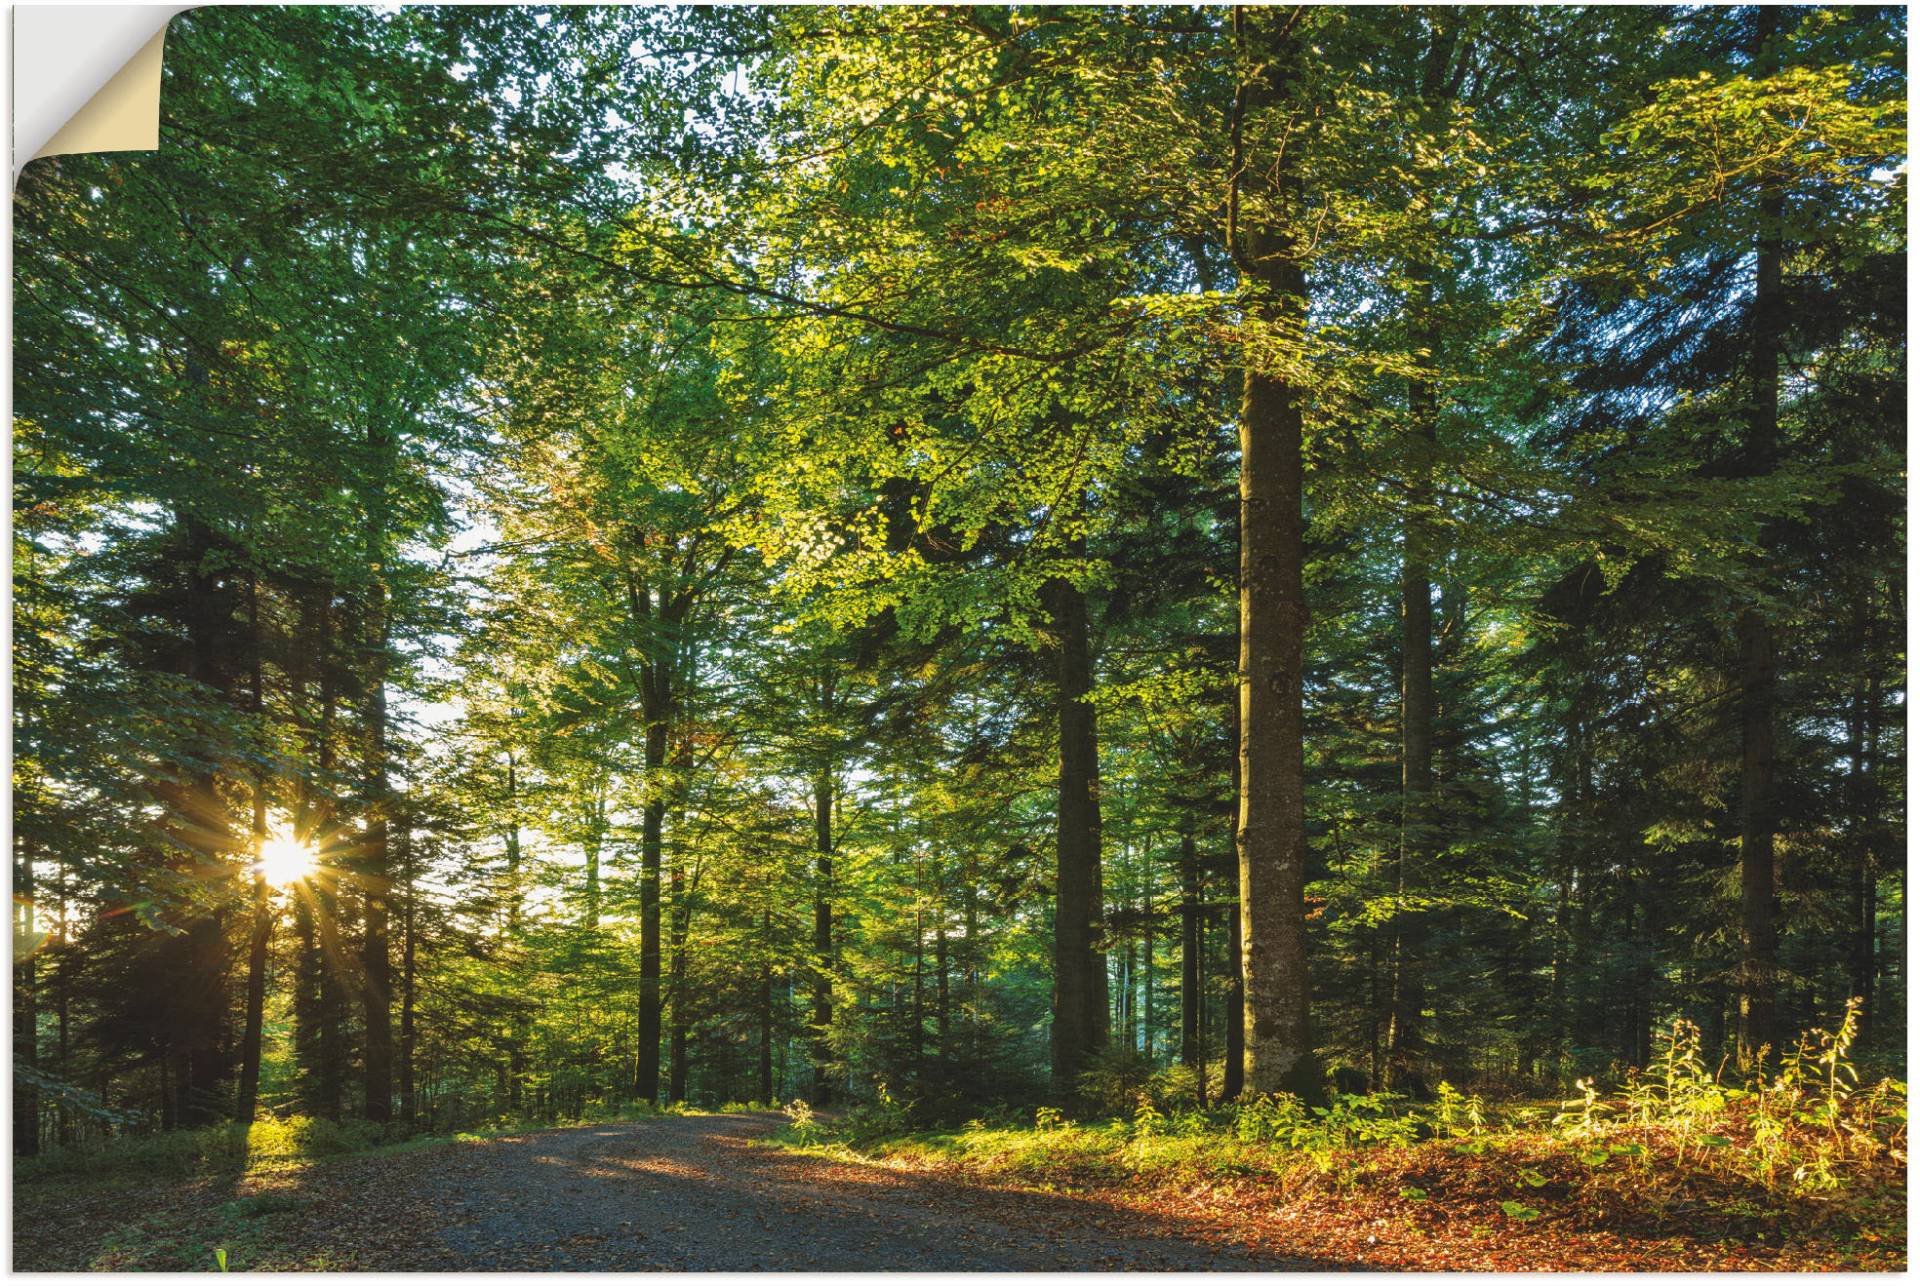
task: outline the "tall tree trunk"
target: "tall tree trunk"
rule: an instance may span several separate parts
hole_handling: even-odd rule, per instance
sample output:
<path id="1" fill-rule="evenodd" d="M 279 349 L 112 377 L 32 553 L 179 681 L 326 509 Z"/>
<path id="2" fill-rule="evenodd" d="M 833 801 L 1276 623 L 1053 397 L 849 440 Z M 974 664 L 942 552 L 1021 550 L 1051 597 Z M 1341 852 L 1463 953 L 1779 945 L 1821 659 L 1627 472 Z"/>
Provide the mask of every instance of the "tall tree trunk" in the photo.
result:
<path id="1" fill-rule="evenodd" d="M 1582 856 L 1587 834 L 1587 820 L 1593 792 L 1591 751 L 1587 729 L 1585 681 L 1572 696 L 1565 729 L 1566 747 L 1563 763 L 1569 779 L 1562 784 L 1561 822 L 1558 843 L 1558 897 L 1555 928 L 1555 962 L 1551 985 L 1556 1057 L 1564 1059 L 1572 1047 L 1576 1029 L 1574 988 L 1575 962 L 1581 959 L 1581 945 L 1586 939 L 1579 929 L 1591 894 L 1584 879 Z"/>
<path id="2" fill-rule="evenodd" d="M 1418 1071 L 1424 1056 L 1424 959 L 1428 927 L 1425 912 L 1409 910 L 1404 902 L 1423 893 L 1435 845 L 1433 807 L 1434 663 L 1431 574 L 1433 531 L 1428 515 L 1434 499 L 1432 472 L 1437 440 L 1438 396 L 1430 375 L 1424 372 L 1408 381 L 1410 430 L 1406 447 L 1408 495 L 1402 534 L 1402 801 L 1400 842 L 1395 854 L 1394 889 L 1402 902 L 1393 919 L 1391 996 L 1394 1008 L 1390 1017 L 1386 1080 L 1418 1094 L 1425 1090 Z M 1418 86 L 1426 128 L 1439 130 L 1447 123 L 1438 109 L 1458 36 L 1435 23 Z M 1427 363 L 1435 362 L 1439 341 L 1433 322 L 1434 286 L 1431 256 L 1419 250 L 1411 267 L 1415 281 L 1409 292 L 1410 330 Z M 1430 201 L 1422 194 L 1416 207 L 1423 221 L 1431 220 Z"/>
<path id="3" fill-rule="evenodd" d="M 1230 876 L 1233 895 L 1228 901 L 1227 979 L 1229 988 L 1225 1003 L 1227 1019 L 1223 1053 L 1222 1101 L 1231 1102 L 1237 1100 L 1245 1085 L 1244 1021 L 1245 1017 L 1244 954 L 1241 948 L 1239 847 L 1237 839 L 1240 813 L 1242 760 L 1240 755 L 1242 715 L 1238 686 L 1228 709 L 1229 740 L 1235 752 L 1228 758 L 1232 808 L 1228 818 L 1229 834 L 1235 836 L 1235 863 Z M 1198 956 L 1202 963 L 1203 990 L 1197 1020 L 1203 1068 L 1210 1056 L 1205 988 L 1208 918 L 1202 915 L 1198 924 Z M 1203 903 L 1208 895 L 1209 875 L 1203 870 L 1199 876 Z"/>
<path id="4" fill-rule="evenodd" d="M 1104 898 L 1104 866 L 1102 856 L 1102 828 L 1100 815 L 1097 740 L 1097 717 L 1088 704 L 1088 754 L 1093 765 L 1092 796 L 1092 921 L 1090 925 L 1091 948 L 1088 969 L 1090 977 L 1091 1009 L 1096 1018 L 1094 1036 L 1095 1048 L 1104 1047 L 1108 1043 L 1110 1026 L 1107 1020 L 1110 986 L 1109 959 L 1102 945 L 1106 920 L 1106 906 Z M 1089 687 L 1091 670 L 1091 653 L 1089 648 Z"/>
<path id="5" fill-rule="evenodd" d="M 1369 1086 L 1377 1090 L 1386 1084 L 1386 1044 L 1387 1028 L 1390 1024 L 1389 988 L 1385 978 L 1387 961 L 1382 950 L 1382 933 L 1376 924 L 1363 930 L 1367 952 Z"/>
<path id="6" fill-rule="evenodd" d="M 71 981 L 75 962 L 70 935 L 68 898 L 69 890 L 66 862 L 60 861 L 56 863 L 56 886 L 57 938 L 60 954 L 54 969 L 56 1020 L 56 1055 L 58 1072 L 63 1082 L 75 1083 L 70 1061 Z M 74 1141 L 73 1116 L 70 1107 L 64 1101 L 57 1109 L 57 1144 L 62 1147 L 71 1146 Z M 100 1102 L 105 1106 L 104 1090 Z"/>
<path id="7" fill-rule="evenodd" d="M 386 1123 L 392 1116 L 392 1078 L 391 967 L 388 929 L 391 877 L 389 843 L 389 800 L 386 685 L 388 641 L 386 585 L 377 573 L 369 594 L 367 629 L 368 657 L 364 771 L 368 790 L 366 833 L 362 885 L 364 925 L 362 962 L 364 1027 L 364 1115 L 370 1122 Z"/>
<path id="8" fill-rule="evenodd" d="M 635 1096 L 648 1103 L 659 1100 L 662 1022 L 661 964 L 661 886 L 664 822 L 668 800 L 668 785 L 664 777 L 670 741 L 673 709 L 673 640 L 664 589 L 656 612 L 647 588 L 635 582 L 636 619 L 651 626 L 647 639 L 648 658 L 644 671 L 643 716 L 645 727 L 643 762 L 646 772 L 647 798 L 642 817 L 641 912 L 641 959 Z"/>
<path id="9" fill-rule="evenodd" d="M 1239 919 L 1245 1001 L 1245 1076 L 1251 1091 L 1318 1093 L 1308 1030 L 1308 985 L 1303 897 L 1306 854 L 1303 725 L 1303 648 L 1307 617 L 1303 586 L 1302 394 L 1279 362 L 1250 353 L 1244 365 L 1240 419 L 1240 807 L 1237 831 L 1240 873 Z M 1239 250 L 1248 287 L 1247 315 L 1263 345 L 1290 343 L 1306 324 L 1306 283 L 1300 252 L 1288 223 L 1299 211 L 1298 148 L 1285 146 L 1275 160 L 1254 167 L 1275 169 L 1270 208 L 1242 235 Z M 1266 67 L 1264 76 L 1241 86 L 1241 113 L 1270 105 L 1278 98 L 1298 38 L 1258 30 L 1281 20 L 1284 10 L 1236 11 L 1235 22 Z"/>
<path id="10" fill-rule="evenodd" d="M 521 885 L 522 853 L 518 790 L 517 755 L 511 749 L 505 755 L 507 827 L 504 836 L 505 886 L 502 891 L 504 923 L 509 936 L 517 935 L 520 926 L 523 897 Z"/>
<path id="11" fill-rule="evenodd" d="M 979 961 L 980 957 L 979 938 L 978 874 L 970 857 L 963 899 L 963 918 L 961 950 L 963 1003 L 967 1022 L 967 1051 L 970 1056 L 978 1056 L 980 1041 Z"/>
<path id="12" fill-rule="evenodd" d="M 256 873 L 253 880 L 253 912 L 249 948 L 241 1072 L 236 1105 L 236 1119 L 245 1124 L 256 1116 L 261 1062 L 266 967 L 273 924 L 272 906 L 265 879 Z"/>
<path id="13" fill-rule="evenodd" d="M 662 1032 L 660 899 L 661 887 L 662 833 L 666 802 L 660 774 L 665 762 L 667 733 L 663 704 L 657 695 L 648 700 L 644 755 L 649 795 L 642 814 L 641 917 L 641 961 L 638 1015 L 638 1044 L 634 1093 L 641 1101 L 652 1102 L 659 1098 L 661 1036 Z M 657 694 L 667 683 L 663 670 L 654 677 L 653 688 Z"/>
<path id="14" fill-rule="evenodd" d="M 398 820 L 397 838 L 402 856 L 400 866 L 402 874 L 402 954 L 400 1040 L 400 1102 L 402 1119 L 411 1123 L 417 1117 L 416 1054 L 416 1004 L 417 874 L 411 815 L 403 813 Z"/>
<path id="15" fill-rule="evenodd" d="M 1635 894 L 1639 903 L 1632 1002 L 1635 1024 L 1633 1065 L 1647 1067 L 1652 1059 L 1657 977 L 1656 961 L 1659 939 L 1659 905 L 1653 872 L 1643 868 L 1632 875 Z"/>
<path id="16" fill-rule="evenodd" d="M 1195 840 L 1190 832 L 1181 836 L 1181 898 L 1180 1060 L 1183 1066 L 1202 1070 L 1200 1007 L 1204 974 L 1200 954 L 1199 872 Z"/>
<path id="17" fill-rule="evenodd" d="M 1056 893 L 1054 946 L 1054 1009 L 1050 1043 L 1052 1078 L 1055 1095 L 1071 1096 L 1090 1055 L 1104 1042 L 1106 1021 L 1105 963 L 1097 948 L 1102 912 L 1099 874 L 1101 833 L 1098 793 L 1097 737 L 1093 707 L 1086 700 L 1092 685 L 1089 631 L 1084 593 L 1065 580 L 1054 580 L 1048 587 L 1057 638 L 1057 717 L 1059 732 L 1059 779 L 1056 846 Z"/>
<path id="18" fill-rule="evenodd" d="M 1752 1063 L 1764 1049 L 1775 1048 L 1776 942 L 1772 805 L 1774 652 L 1772 630 L 1760 611 L 1749 609 L 1742 614 L 1739 631 L 1741 659 L 1741 819 L 1740 852 L 1743 959 L 1742 963 L 1741 1040 L 1743 1062 Z"/>
<path id="19" fill-rule="evenodd" d="M 773 1077 L 773 1005 L 772 936 L 770 907 L 763 907 L 761 930 L 762 934 L 762 955 L 759 997 L 758 1103 L 770 1105 L 774 1102 Z"/>
<path id="20" fill-rule="evenodd" d="M 176 978 L 178 1019 L 173 1039 L 179 1050 L 176 1120 L 183 1126 L 210 1124 L 224 1115 L 232 1104 L 231 1087 L 222 1094 L 222 1082 L 231 1067 L 227 1055 L 229 1012 L 227 938 L 224 908 L 193 917 L 181 943 L 186 957 Z M 180 519 L 184 542 L 182 557 L 187 570 L 184 612 L 186 631 L 185 675 L 209 692 L 231 695 L 233 678 L 225 661 L 235 605 L 221 573 L 215 569 L 218 547 L 212 530 L 195 518 Z M 213 768 L 190 772 L 182 784 L 168 787 L 176 843 L 192 864 L 192 873 L 210 887 L 222 887 L 234 874 L 227 856 L 234 850 L 229 821 Z"/>
<path id="21" fill-rule="evenodd" d="M 1740 858 L 1743 954 L 1740 1034 L 1742 1062 L 1758 1060 L 1763 1049 L 1775 1049 L 1776 959 L 1773 768 L 1774 764 L 1775 644 L 1773 626 L 1760 606 L 1748 605 L 1739 618 L 1741 753 L 1740 790 Z M 1760 477 L 1772 469 L 1777 448 L 1780 361 L 1785 323 L 1785 303 L 1781 280 L 1783 196 L 1775 182 L 1764 180 L 1757 233 L 1756 282 L 1752 311 L 1747 472 Z M 1779 11 L 1761 5 L 1755 9 L 1754 61 L 1760 69 L 1772 65 L 1770 42 L 1780 27 Z"/>
<path id="22" fill-rule="evenodd" d="M 1879 853 L 1877 843 L 1881 828 L 1879 778 L 1880 745 L 1883 717 L 1880 675 L 1876 666 L 1869 674 L 1866 711 L 1867 731 L 1864 796 L 1868 815 L 1858 859 L 1860 890 L 1857 912 L 1855 947 L 1856 993 L 1861 1002 L 1861 1040 L 1865 1040 L 1874 1031 L 1876 1015 L 1875 1002 L 1879 968 L 1876 940 Z"/>
<path id="23" fill-rule="evenodd" d="M 319 1063 L 319 973 L 322 961 L 313 913 L 313 893 L 294 897 L 292 904 L 295 943 L 292 1008 L 292 1033 L 297 1068 L 296 1099 L 301 1111 L 310 1115 L 322 1115 L 313 1081 Z"/>
<path id="24" fill-rule="evenodd" d="M 303 610 L 293 689 L 302 694 L 304 723 L 315 773 L 296 774 L 292 836 L 316 853 L 314 877 L 298 890 L 292 900 L 297 945 L 294 965 L 292 1014 L 295 1055 L 298 1068 L 296 1083 L 300 1111 L 329 1119 L 337 1116 L 337 1101 L 329 1108 L 323 1089 L 327 1045 L 328 961 L 318 921 L 332 874 L 327 865 L 314 777 L 321 777 L 324 755 L 317 749 L 327 717 L 325 698 L 318 700 L 319 711 L 308 717 L 304 712 L 304 698 L 313 675 L 312 641 L 319 637 L 317 611 Z"/>
<path id="25" fill-rule="evenodd" d="M 1860 634 L 1866 674 L 1856 685 L 1849 723 L 1850 782 L 1849 795 L 1851 865 L 1850 874 L 1850 925 L 1847 948 L 1850 995 L 1860 1001 L 1860 1039 L 1864 1043 L 1873 1026 L 1876 976 L 1877 866 L 1876 842 L 1880 821 L 1878 781 L 1882 702 L 1871 583 L 1862 598 Z"/>
<path id="26" fill-rule="evenodd" d="M 1228 923 L 1229 986 L 1225 1002 L 1222 1102 L 1237 1102 L 1245 1087 L 1247 1070 L 1246 1047 L 1247 1012 L 1244 972 L 1245 953 L 1242 949 L 1242 918 L 1237 906 L 1229 908 Z"/>
<path id="27" fill-rule="evenodd" d="M 912 1020 L 909 1044 L 910 1066 L 916 1079 L 924 1074 L 925 999 L 924 995 L 925 959 L 924 906 L 916 904 L 914 914 L 914 942 L 911 1009 Z"/>
<path id="28" fill-rule="evenodd" d="M 668 866 L 672 909 L 670 924 L 669 996 L 670 1008 L 668 1101 L 676 1103 L 685 1102 L 687 1090 L 689 1011 L 686 983 L 688 966 L 688 943 L 691 910 L 680 837 L 683 831 L 683 810 L 676 810 L 674 819 L 675 853 Z"/>
<path id="29" fill-rule="evenodd" d="M 319 870 L 310 885 L 311 899 L 296 899 L 309 931 L 302 960 L 301 984 L 312 1005 L 311 1074 L 305 1099 L 309 1112 L 337 1121 L 343 1112 L 346 1068 L 345 1022 L 348 999 L 345 977 L 347 963 L 339 942 L 338 841 L 334 828 L 333 781 L 336 759 L 334 724 L 339 697 L 335 656 L 334 586 L 324 580 L 312 588 L 308 634 L 314 639 L 313 660 L 319 682 L 318 709 L 310 731 L 310 751 L 321 790 L 315 791 L 302 779 L 297 835 L 317 852 Z"/>
<path id="30" fill-rule="evenodd" d="M 813 1096 L 818 1103 L 825 1104 L 833 1099 L 831 1034 L 833 1011 L 834 944 L 833 932 L 834 826 L 835 777 L 829 767 L 823 766 L 816 772 L 813 788 L 815 843 L 815 879 L 813 912 L 812 1033 Z"/>
<path id="31" fill-rule="evenodd" d="M 596 930 L 600 921 L 602 893 L 602 856 L 609 824 L 607 806 L 610 776 L 603 772 L 593 782 L 583 849 L 585 869 L 585 892 L 584 921 L 587 928 Z"/>
<path id="32" fill-rule="evenodd" d="M 1150 1061 L 1155 1057 L 1156 1049 L 1154 990 L 1155 986 L 1155 937 L 1151 924 L 1152 901 L 1151 888 L 1152 868 L 1150 864 L 1147 868 L 1148 876 L 1148 891 L 1142 895 L 1139 911 L 1142 924 L 1148 926 L 1143 932 L 1142 949 L 1142 963 L 1143 967 L 1141 999 L 1143 1042 L 1143 1051 Z"/>
<path id="33" fill-rule="evenodd" d="M 583 846 L 585 865 L 585 896 L 584 919 L 587 928 L 597 930 L 600 918 L 601 866 L 602 843 L 600 835 L 596 834 Z"/>
<path id="34" fill-rule="evenodd" d="M 505 755 L 506 791 L 505 871 L 501 889 L 505 942 L 510 945 L 520 944 L 525 902 L 524 852 L 519 807 L 518 756 L 510 749 Z M 507 1055 L 500 1085 L 509 1111 L 517 1115 L 522 1111 L 527 1074 L 527 1052 L 531 1039 L 532 1018 L 525 1006 L 517 1003 L 510 1006 L 508 1030 L 505 1039 Z"/>
<path id="35" fill-rule="evenodd" d="M 33 949 L 36 932 L 34 912 L 35 880 L 33 861 L 25 840 L 16 839 L 14 887 L 15 900 L 14 963 L 14 1058 L 17 1068 L 39 1069 L 38 1036 L 37 954 Z M 19 1156 L 36 1156 L 39 1152 L 39 1097 L 36 1089 L 15 1079 L 13 1105 L 13 1152 Z"/>
<path id="36" fill-rule="evenodd" d="M 934 932 L 935 936 L 936 1005 L 936 1035 L 938 1056 L 943 1059 L 949 1055 L 950 1014 L 949 949 L 946 928 L 946 913 L 944 880 L 936 884 Z"/>
<path id="37" fill-rule="evenodd" d="M 256 1115 L 261 1061 L 266 971 L 273 921 L 270 894 L 264 876 L 257 868 L 253 876 L 253 913 L 249 946 L 241 1072 L 236 1105 L 236 1118 L 243 1123 L 251 1123 Z M 259 613 L 258 573 L 249 572 L 248 599 L 251 663 L 250 711 L 257 720 L 264 715 L 263 659 L 264 643 Z M 261 860 L 267 835 L 267 787 L 264 772 L 256 769 L 253 782 L 252 847 L 256 864 Z"/>
<path id="38" fill-rule="evenodd" d="M 1403 902 L 1393 917 L 1391 998 L 1386 1083 L 1420 1093 L 1419 1067 L 1423 1057 L 1425 914 L 1405 907 L 1405 900 L 1420 896 L 1433 847 L 1433 773 L 1434 691 L 1431 586 L 1425 513 L 1432 497 L 1431 467 L 1437 402 L 1430 381 L 1410 381 L 1409 400 L 1415 425 L 1410 451 L 1409 512 L 1404 524 L 1401 596 L 1402 626 L 1402 788 L 1401 831 L 1393 869 L 1395 893 Z"/>

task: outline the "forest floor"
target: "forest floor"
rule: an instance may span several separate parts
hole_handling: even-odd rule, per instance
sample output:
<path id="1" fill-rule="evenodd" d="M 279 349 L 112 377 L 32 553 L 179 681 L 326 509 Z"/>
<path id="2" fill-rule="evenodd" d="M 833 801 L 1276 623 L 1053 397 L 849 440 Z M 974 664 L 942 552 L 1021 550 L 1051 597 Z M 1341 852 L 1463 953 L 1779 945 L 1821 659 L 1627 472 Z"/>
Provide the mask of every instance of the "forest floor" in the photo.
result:
<path id="1" fill-rule="evenodd" d="M 782 1121 L 773 1114 L 688 1114 L 558 1129 L 330 1160 L 142 1183 L 136 1176 L 44 1176 L 16 1187 L 14 1265 L 16 1271 L 213 1270 L 222 1250 L 228 1270 L 501 1271 L 682 1270 L 1158 1270 L 1342 1268 L 1354 1265 L 1278 1244 L 1235 1244 L 1208 1217 L 1179 1211 L 1148 1212 L 1104 1196 L 1044 1194 L 991 1187 L 763 1146 Z"/>
<path id="2" fill-rule="evenodd" d="M 1525 1223 L 1502 1216 L 1497 1166 L 1410 1148 L 1393 1174 L 1339 1192 L 1263 1179 L 1200 1183 L 1134 1174 L 1062 1173 L 1059 1181 L 986 1175 L 926 1146 L 858 1155 L 843 1148 L 783 1146 L 775 1114 L 689 1113 L 398 1148 L 322 1161 L 233 1162 L 206 1174 L 34 1174 L 15 1186 L 14 1270 L 213 1270 L 222 1251 L 228 1270 L 776 1270 L 1621 1269 L 1904 1268 L 1904 1191 L 1877 1194 L 1878 1217 L 1806 1224 L 1771 1217 L 1751 1228 L 1716 1211 L 1682 1208 L 1637 1225 L 1561 1214 Z"/>
<path id="3" fill-rule="evenodd" d="M 1905 1152 L 1884 1153 L 1831 1188 L 1759 1183 L 1711 1163 L 1719 1149 L 1711 1145 L 1676 1156 L 1633 1143 L 1581 1150 L 1540 1131 L 1330 1150 L 1242 1145 L 1227 1135 L 1143 1136 L 1123 1121 L 890 1132 L 854 1144 L 828 1131 L 786 1128 L 777 1139 L 793 1150 L 909 1172 L 918 1177 L 1096 1199 L 1160 1218 L 1177 1217 L 1184 1228 L 1246 1255 L 1310 1253 L 1324 1265 L 1373 1270 L 1777 1271 L 1906 1269 Z"/>

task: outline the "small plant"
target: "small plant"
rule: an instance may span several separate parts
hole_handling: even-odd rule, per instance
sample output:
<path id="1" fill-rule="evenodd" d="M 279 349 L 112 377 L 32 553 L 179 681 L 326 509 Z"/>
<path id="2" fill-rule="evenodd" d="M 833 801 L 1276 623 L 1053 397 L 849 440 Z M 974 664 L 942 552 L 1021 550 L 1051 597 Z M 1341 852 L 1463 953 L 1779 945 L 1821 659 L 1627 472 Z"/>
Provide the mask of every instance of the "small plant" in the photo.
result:
<path id="1" fill-rule="evenodd" d="M 1457 1089 L 1445 1080 L 1441 1080 L 1436 1091 L 1436 1100 L 1433 1110 L 1434 1132 L 1436 1137 L 1444 1139 L 1455 1137 L 1463 1101 Z"/>
<path id="2" fill-rule="evenodd" d="M 1816 1115 L 1829 1129 L 1837 1140 L 1843 1124 L 1844 1110 L 1858 1083 L 1857 1073 L 1847 1058 L 1858 1034 L 1860 998 L 1849 999 L 1838 1031 L 1830 1035 L 1824 1032 L 1811 1033 L 1818 1041 L 1818 1048 L 1809 1051 L 1813 1063 L 1822 1070 L 1822 1092 Z"/>
<path id="3" fill-rule="evenodd" d="M 798 1138 L 804 1141 L 811 1141 L 820 1134 L 820 1124 L 814 1111 L 806 1100 L 796 1097 L 782 1109 L 788 1121 L 788 1129 Z"/>
<path id="4" fill-rule="evenodd" d="M 1603 1117 L 1611 1109 L 1600 1101 L 1598 1092 L 1591 1080 L 1578 1078 L 1574 1084 L 1582 1097 L 1561 1102 L 1561 1112 L 1552 1119 L 1554 1127 L 1562 1131 L 1564 1136 L 1573 1139 L 1582 1139 L 1594 1136 L 1604 1131 Z"/>

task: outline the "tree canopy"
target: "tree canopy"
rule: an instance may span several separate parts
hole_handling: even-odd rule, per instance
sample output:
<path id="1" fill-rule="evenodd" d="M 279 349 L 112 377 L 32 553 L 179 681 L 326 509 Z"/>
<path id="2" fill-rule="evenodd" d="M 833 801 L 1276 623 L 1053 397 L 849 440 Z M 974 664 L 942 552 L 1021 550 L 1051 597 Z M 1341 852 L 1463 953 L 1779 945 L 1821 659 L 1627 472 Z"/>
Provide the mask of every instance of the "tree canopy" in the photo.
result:
<path id="1" fill-rule="evenodd" d="M 1708 1057 L 1759 1068 L 1857 998 L 1866 1055 L 1897 1068 L 1904 1047 L 1905 15 L 1898 7 L 208 7 L 175 18 L 167 43 L 160 150 L 32 161 L 14 193 L 15 1150 L 279 1110 L 444 1127 L 625 1101 L 889 1100 L 955 1122 L 993 1103 L 1119 1104 L 1149 1080 L 1197 1102 L 1360 1085 L 1422 1098 L 1447 1084 L 1544 1093 L 1648 1065 L 1657 1029 L 1696 1022 Z"/>

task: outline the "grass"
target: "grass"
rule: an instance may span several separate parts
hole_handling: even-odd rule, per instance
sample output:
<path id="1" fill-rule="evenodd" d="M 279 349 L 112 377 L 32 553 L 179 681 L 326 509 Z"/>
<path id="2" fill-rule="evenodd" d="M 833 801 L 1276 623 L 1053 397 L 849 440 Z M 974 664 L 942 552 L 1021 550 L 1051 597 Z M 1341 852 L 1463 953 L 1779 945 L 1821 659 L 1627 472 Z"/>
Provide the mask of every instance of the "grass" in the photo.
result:
<path id="1" fill-rule="evenodd" d="M 337 1121 L 307 1116 L 263 1117 L 248 1125 L 232 1123 L 203 1128 L 118 1136 L 15 1161 L 15 1183 L 74 1176 L 108 1177 L 118 1172 L 185 1176 L 240 1173 L 318 1162 L 339 1157 L 394 1153 L 450 1143 L 470 1142 L 552 1128 L 693 1113 L 699 1110 L 682 1105 L 659 1106 L 631 1103 L 591 1109 L 583 1116 L 563 1118 L 502 1117 L 467 1130 L 432 1135 L 400 1122 L 381 1125 L 364 1121 Z"/>
<path id="2" fill-rule="evenodd" d="M 1654 1066 L 1608 1094 L 1583 1081 L 1565 1102 L 1491 1104 L 1442 1084 L 1433 1103 L 1412 1103 L 1391 1094 L 1337 1095 L 1323 1108 L 1281 1094 L 1209 1111 L 1166 1098 L 1151 1081 L 1135 1087 L 1130 1112 L 1074 1121 L 1048 1107 L 1023 1120 L 1003 1112 L 953 1129 L 915 1129 L 906 1107 L 886 1094 L 829 1122 L 794 1104 L 779 1145 L 843 1159 L 1054 1192 L 1106 1191 L 1282 1218 L 1312 1218 L 1335 1241 L 1341 1221 L 1368 1227 L 1360 1250 L 1451 1237 L 1510 1248 L 1526 1239 L 1588 1235 L 1630 1257 L 1617 1267 L 1661 1267 L 1631 1261 L 1632 1247 L 1681 1240 L 1657 1255 L 1759 1252 L 1783 1264 L 1904 1264 L 1906 1085 L 1893 1080 L 1859 1086 L 1847 1058 L 1857 1022 L 1851 1009 L 1837 1032 L 1810 1032 L 1766 1077 L 1734 1082 L 1703 1067 L 1698 1031 L 1681 1022 L 1666 1032 Z"/>

